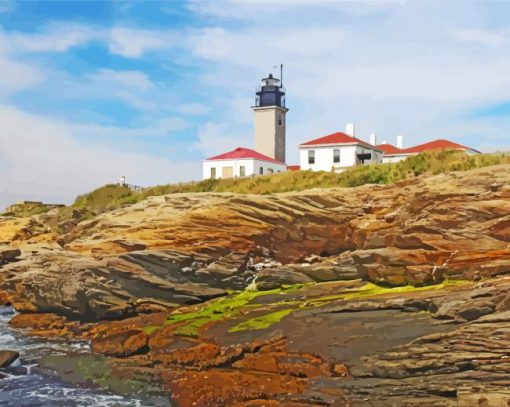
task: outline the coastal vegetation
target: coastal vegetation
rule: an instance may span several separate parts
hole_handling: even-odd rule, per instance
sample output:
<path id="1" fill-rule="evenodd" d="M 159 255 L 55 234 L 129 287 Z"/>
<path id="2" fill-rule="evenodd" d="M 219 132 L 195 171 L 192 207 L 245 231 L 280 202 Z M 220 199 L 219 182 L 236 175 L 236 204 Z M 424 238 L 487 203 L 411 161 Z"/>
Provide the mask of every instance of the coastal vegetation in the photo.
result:
<path id="1" fill-rule="evenodd" d="M 225 192 L 248 194 L 268 194 L 295 191 L 301 191 L 313 188 L 355 187 L 367 184 L 390 184 L 403 180 L 423 175 L 433 175 L 451 171 L 462 171 L 489 166 L 510 163 L 510 154 L 504 153 L 469 155 L 461 151 L 453 150 L 436 150 L 419 154 L 397 163 L 356 166 L 341 173 L 329 172 L 294 171 L 250 178 L 236 179 L 210 179 L 196 182 L 154 186 L 146 188 L 141 191 L 132 191 L 127 186 L 113 185 L 106 185 L 87 194 L 79 196 L 73 204 L 71 208 L 86 210 L 96 213 L 111 210 L 124 205 L 134 204 L 151 196 L 157 196 L 178 193 Z"/>
<path id="2" fill-rule="evenodd" d="M 137 203 L 149 197 L 180 193 L 226 192 L 246 194 L 267 194 L 302 191 L 314 188 L 355 187 L 370 184 L 389 184 L 423 175 L 434 175 L 451 171 L 463 171 L 490 166 L 510 163 L 510 153 L 502 153 L 469 155 L 462 151 L 452 150 L 438 150 L 421 153 L 396 163 L 362 165 L 350 168 L 340 173 L 319 171 L 292 171 L 262 176 L 232 179 L 211 179 L 195 182 L 160 185 L 145 188 L 135 191 L 126 186 L 115 184 L 109 184 L 77 197 L 71 206 L 55 205 L 45 205 L 41 203 L 22 203 L 10 206 L 3 216 L 21 217 L 45 213 L 49 210 L 58 206 L 63 219 L 73 215 L 80 210 L 82 219 L 125 206 Z"/>

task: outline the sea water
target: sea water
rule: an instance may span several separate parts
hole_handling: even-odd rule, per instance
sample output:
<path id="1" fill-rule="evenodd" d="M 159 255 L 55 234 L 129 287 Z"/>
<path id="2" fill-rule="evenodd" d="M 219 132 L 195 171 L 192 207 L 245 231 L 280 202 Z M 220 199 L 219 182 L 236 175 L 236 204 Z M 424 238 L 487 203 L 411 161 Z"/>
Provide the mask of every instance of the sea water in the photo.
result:
<path id="1" fill-rule="evenodd" d="M 156 407 L 170 406 L 170 402 L 163 398 L 151 397 L 146 399 L 121 396 L 109 393 L 93 388 L 75 387 L 64 382 L 57 378 L 49 372 L 37 368 L 38 360 L 45 356 L 74 354 L 90 354 L 88 343 L 82 342 L 55 342 L 23 335 L 23 333 L 10 327 L 7 322 L 14 316 L 14 310 L 9 307 L 0 307 L 0 350 L 12 350 L 20 353 L 20 359 L 7 369 L 0 369 L 0 377 L 6 375 L 8 376 L 0 379 L 0 406 L 27 407 L 89 406 L 106 407 L 121 407 L 126 406 L 141 407 L 158 406 Z"/>

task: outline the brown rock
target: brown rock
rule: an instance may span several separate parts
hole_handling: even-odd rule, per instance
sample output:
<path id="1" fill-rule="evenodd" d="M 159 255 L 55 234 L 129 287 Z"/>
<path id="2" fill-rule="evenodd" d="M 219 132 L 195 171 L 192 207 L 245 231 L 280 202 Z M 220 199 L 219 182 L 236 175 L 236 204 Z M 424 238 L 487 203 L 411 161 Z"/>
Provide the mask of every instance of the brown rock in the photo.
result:
<path id="1" fill-rule="evenodd" d="M 349 373 L 348 369 L 345 365 L 341 363 L 336 363 L 338 364 L 334 364 L 333 369 L 333 374 L 336 376 L 341 377 L 345 377 L 349 375 Z"/>
<path id="2" fill-rule="evenodd" d="M 304 284 L 309 283 L 314 281 L 305 274 L 292 271 L 287 269 L 277 268 L 271 269 L 266 269 L 257 274 L 255 281 L 258 289 L 261 290 L 269 290 L 282 287 L 284 285 Z"/>
<path id="3" fill-rule="evenodd" d="M 458 316 L 463 320 L 467 321 L 471 321 L 492 313 L 495 311 L 495 305 L 493 302 L 485 300 L 479 300 L 477 301 L 471 301 L 461 306 L 458 312 Z"/>
<path id="4" fill-rule="evenodd" d="M 173 334 L 176 328 L 173 324 L 171 325 L 166 325 L 159 329 L 150 336 L 148 344 L 151 352 L 158 353 L 165 353 L 172 349 L 169 348 L 178 340 Z"/>
<path id="5" fill-rule="evenodd" d="M 96 339 L 92 341 L 92 351 L 98 353 L 109 356 L 120 357 L 125 357 L 141 353 L 145 353 L 148 349 L 148 337 L 145 331 L 133 329 L 115 333 L 104 337 L 100 339 Z"/>
<path id="6" fill-rule="evenodd" d="M 65 327 L 66 321 L 64 317 L 54 314 L 46 313 L 40 314 L 16 314 L 8 323 L 14 328 L 28 329 L 41 330 L 48 330 L 61 329 Z"/>
<path id="7" fill-rule="evenodd" d="M 220 346 L 210 343 L 200 343 L 198 345 L 186 348 L 173 350 L 168 353 L 151 353 L 151 359 L 158 362 L 168 365 L 191 366 L 200 367 L 209 365 L 211 361 L 220 354 Z"/>
<path id="8" fill-rule="evenodd" d="M 0 291 L 0 306 L 5 306 L 10 305 L 11 302 L 10 297 L 8 292 L 4 291 Z"/>
<path id="9" fill-rule="evenodd" d="M 229 406 L 238 403 L 246 403 L 250 401 L 259 399 L 270 400 L 282 397 L 291 398 L 303 392 L 307 381 L 303 379 L 264 373 L 229 371 L 214 370 L 216 371 L 193 371 L 176 374 L 162 372 L 162 379 L 170 391 L 173 400 L 181 407 L 204 406 Z"/>
<path id="10" fill-rule="evenodd" d="M 2 246 L 0 246 L 0 263 L 12 261 L 14 260 L 21 255 L 21 252 L 19 248 L 13 248 Z"/>
<path id="11" fill-rule="evenodd" d="M 279 373 L 278 359 L 277 361 L 278 356 L 283 356 L 283 353 L 276 354 L 267 352 L 263 353 L 246 354 L 244 358 L 234 363 L 233 367 L 238 369 L 255 370 L 263 372 L 274 373 Z"/>
<path id="12" fill-rule="evenodd" d="M 114 240 L 114 243 L 118 244 L 121 248 L 126 250 L 127 252 L 144 250 L 148 247 L 144 244 L 139 242 L 130 242 L 123 240 Z"/>
<path id="13" fill-rule="evenodd" d="M 5 368 L 10 366 L 15 360 L 19 358 L 19 353 L 15 351 L 5 350 L 0 350 L 0 368 Z"/>

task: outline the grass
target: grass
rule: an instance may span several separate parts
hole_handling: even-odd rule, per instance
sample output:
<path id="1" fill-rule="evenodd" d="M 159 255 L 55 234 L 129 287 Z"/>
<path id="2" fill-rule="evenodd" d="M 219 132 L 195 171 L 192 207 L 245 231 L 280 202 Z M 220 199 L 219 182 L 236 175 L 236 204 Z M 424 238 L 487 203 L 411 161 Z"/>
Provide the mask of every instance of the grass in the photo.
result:
<path id="1" fill-rule="evenodd" d="M 132 191 L 126 187 L 115 185 L 107 185 L 89 193 L 78 197 L 72 206 L 73 209 L 87 210 L 93 213 L 99 213 L 141 201 L 152 196 L 180 193 L 225 192 L 259 194 L 267 194 L 305 190 L 313 188 L 354 187 L 369 184 L 389 184 L 425 174 L 438 174 L 449 171 L 461 171 L 501 164 L 510 164 L 510 154 L 501 153 L 497 154 L 491 154 L 469 155 L 463 152 L 454 150 L 437 150 L 416 155 L 398 163 L 365 165 L 353 167 L 341 173 L 327 172 L 295 171 L 242 179 L 211 179 L 193 183 L 157 186 L 146 188 L 140 192 Z"/>
<path id="2" fill-rule="evenodd" d="M 54 205 L 41 203 L 37 202 L 29 202 L 27 203 L 22 203 L 14 204 L 6 208 L 5 212 L 1 214 L 1 216 L 16 217 L 28 217 L 43 214 L 56 207 L 59 205 Z"/>

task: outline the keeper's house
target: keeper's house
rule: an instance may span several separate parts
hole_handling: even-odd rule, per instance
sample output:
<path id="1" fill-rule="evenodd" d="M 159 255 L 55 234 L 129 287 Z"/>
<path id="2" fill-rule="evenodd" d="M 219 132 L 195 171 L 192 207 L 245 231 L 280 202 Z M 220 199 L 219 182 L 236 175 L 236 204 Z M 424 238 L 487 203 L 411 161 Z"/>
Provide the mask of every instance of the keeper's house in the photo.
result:
<path id="1" fill-rule="evenodd" d="M 286 165 L 280 161 L 257 152 L 251 149 L 239 147 L 232 151 L 206 159 L 203 163 L 203 179 L 207 179 L 247 177 L 257 175 L 263 175 L 286 171 Z"/>
<path id="2" fill-rule="evenodd" d="M 480 153 L 480 151 L 474 149 L 449 140 L 443 139 L 435 140 L 408 148 L 403 149 L 403 136 L 397 136 L 397 146 L 384 142 L 376 147 L 385 152 L 382 158 L 382 163 L 395 163 L 404 160 L 410 156 L 428 151 L 449 149 L 462 151 L 471 155 Z"/>
<path id="3" fill-rule="evenodd" d="M 346 168 L 361 164 L 378 163 L 382 162 L 383 151 L 377 147 L 363 140 L 354 137 L 354 127 L 351 123 L 346 126 L 346 133 L 338 132 L 300 144 L 300 166 L 301 170 L 323 171 L 330 171 L 341 172 Z"/>

